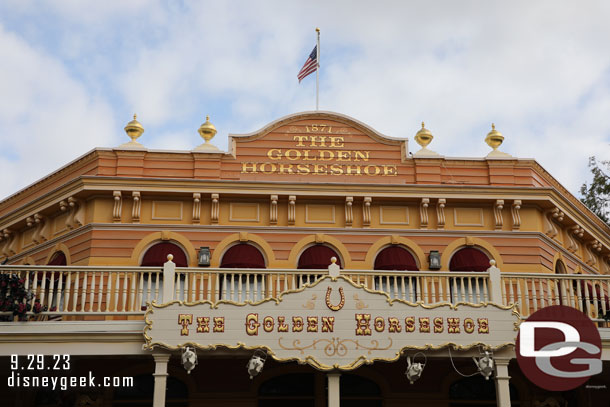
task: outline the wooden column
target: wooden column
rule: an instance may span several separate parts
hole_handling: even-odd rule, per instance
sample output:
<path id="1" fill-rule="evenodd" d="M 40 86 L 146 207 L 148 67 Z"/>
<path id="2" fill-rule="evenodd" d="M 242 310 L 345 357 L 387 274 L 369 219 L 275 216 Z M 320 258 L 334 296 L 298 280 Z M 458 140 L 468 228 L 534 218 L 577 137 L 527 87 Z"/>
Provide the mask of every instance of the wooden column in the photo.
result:
<path id="1" fill-rule="evenodd" d="M 328 407 L 340 407 L 340 374 L 334 373 L 327 374 L 328 380 Z"/>
<path id="2" fill-rule="evenodd" d="M 155 372 L 153 373 L 154 379 L 153 407 L 164 407 L 165 405 L 166 394 L 167 378 L 168 375 L 167 370 L 168 363 L 171 355 L 169 354 L 152 354 L 155 362 Z"/>
<path id="3" fill-rule="evenodd" d="M 511 359 L 498 359 L 494 358 L 495 366 L 495 376 L 494 378 L 496 387 L 496 391 L 497 407 L 511 407 L 510 392 L 509 383 L 510 377 L 508 374 L 508 365 Z"/>

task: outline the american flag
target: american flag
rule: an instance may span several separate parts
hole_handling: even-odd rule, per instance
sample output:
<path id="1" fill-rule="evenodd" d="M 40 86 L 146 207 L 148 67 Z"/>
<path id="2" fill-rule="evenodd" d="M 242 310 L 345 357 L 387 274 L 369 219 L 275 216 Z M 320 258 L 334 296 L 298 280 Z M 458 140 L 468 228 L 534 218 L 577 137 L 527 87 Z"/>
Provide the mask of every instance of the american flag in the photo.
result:
<path id="1" fill-rule="evenodd" d="M 305 77 L 312 73 L 316 71 L 318 67 L 317 58 L 317 45 L 316 45 L 303 66 L 299 72 L 297 76 L 300 83 Z"/>

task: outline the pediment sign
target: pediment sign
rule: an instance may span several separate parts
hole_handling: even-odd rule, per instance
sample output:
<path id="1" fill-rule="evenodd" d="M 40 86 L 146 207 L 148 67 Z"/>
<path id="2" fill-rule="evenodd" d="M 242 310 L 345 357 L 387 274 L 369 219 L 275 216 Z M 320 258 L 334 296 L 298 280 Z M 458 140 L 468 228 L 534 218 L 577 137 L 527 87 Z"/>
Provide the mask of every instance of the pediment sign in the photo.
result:
<path id="1" fill-rule="evenodd" d="M 406 174 L 405 159 L 407 152 L 407 140 L 387 137 L 380 134 L 366 125 L 346 116 L 328 112 L 311 112 L 292 115 L 274 122 L 255 133 L 244 135 L 230 135 L 230 142 L 232 153 L 236 159 L 232 171 L 239 172 L 241 179 L 263 180 L 301 180 L 315 176 L 319 181 L 344 182 L 362 182 L 369 178 L 386 183 L 398 182 L 401 174 Z"/>
<path id="2" fill-rule="evenodd" d="M 222 347 L 233 349 L 264 349 L 277 361 L 296 361 L 323 370 L 350 370 L 375 361 L 395 361 L 407 350 L 434 350 L 448 347 L 463 350 L 481 346 L 487 349 L 494 350 L 514 344 L 519 318 L 515 306 L 503 306 L 489 303 L 479 304 L 442 304 L 428 305 L 392 299 L 385 293 L 367 289 L 344 276 L 333 277 L 325 276 L 311 284 L 256 303 L 238 303 L 224 300 L 217 303 L 207 301 L 194 303 L 176 301 L 163 304 L 150 304 L 145 317 L 145 349 L 151 350 L 157 347 L 175 351 L 187 346 L 203 349 Z"/>

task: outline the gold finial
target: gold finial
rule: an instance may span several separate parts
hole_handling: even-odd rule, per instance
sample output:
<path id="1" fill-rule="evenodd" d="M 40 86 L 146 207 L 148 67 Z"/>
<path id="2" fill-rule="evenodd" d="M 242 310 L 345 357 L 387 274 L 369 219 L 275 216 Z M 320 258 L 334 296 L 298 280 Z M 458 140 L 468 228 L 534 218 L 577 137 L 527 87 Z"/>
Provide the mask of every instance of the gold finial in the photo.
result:
<path id="1" fill-rule="evenodd" d="M 206 121 L 199 127 L 198 132 L 205 141 L 206 142 L 196 148 L 196 150 L 218 150 L 218 148 L 210 143 L 210 140 L 216 135 L 217 131 L 215 127 L 209 120 L 210 119 L 209 115 L 206 115 Z"/>
<path id="2" fill-rule="evenodd" d="M 504 139 L 503 135 L 498 131 L 495 129 L 495 125 L 493 122 L 491 126 L 492 130 L 487 134 L 485 141 L 495 152 L 498 148 L 502 143 Z"/>
<path id="3" fill-rule="evenodd" d="M 128 122 L 124 129 L 126 133 L 131 139 L 131 141 L 123 144 L 118 147 L 123 148 L 143 148 L 142 144 L 136 141 L 143 133 L 145 131 L 142 125 L 137 120 L 137 115 L 134 113 L 132 121 Z"/>
<path id="4" fill-rule="evenodd" d="M 429 130 L 425 128 L 425 124 L 422 120 L 422 128 L 416 133 L 415 140 L 422 148 L 426 148 L 426 147 L 432 140 L 434 138 L 432 134 Z"/>

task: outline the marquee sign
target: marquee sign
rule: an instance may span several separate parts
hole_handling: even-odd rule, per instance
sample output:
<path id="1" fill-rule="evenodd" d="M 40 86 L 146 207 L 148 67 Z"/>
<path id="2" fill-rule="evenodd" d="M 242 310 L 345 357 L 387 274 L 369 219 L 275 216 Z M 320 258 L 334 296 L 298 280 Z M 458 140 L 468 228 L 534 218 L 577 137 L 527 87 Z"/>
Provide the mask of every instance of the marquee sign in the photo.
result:
<path id="1" fill-rule="evenodd" d="M 159 305 L 152 303 L 145 316 L 146 324 L 144 331 L 145 349 L 162 348 L 176 350 L 188 345 L 202 349 L 212 349 L 218 347 L 253 349 L 263 348 L 278 361 L 296 361 L 309 364 L 321 370 L 339 369 L 348 370 L 376 360 L 392 361 L 399 358 L 404 349 L 438 349 L 450 346 L 461 349 L 483 346 L 489 349 L 497 349 L 514 343 L 519 316 L 514 306 L 509 307 L 492 304 L 439 304 L 433 305 L 415 304 L 390 298 L 387 294 L 366 289 L 343 276 L 334 277 L 326 276 L 300 289 L 282 293 L 278 297 L 255 303 L 236 303 L 229 301 L 188 303 L 177 301 Z"/>

